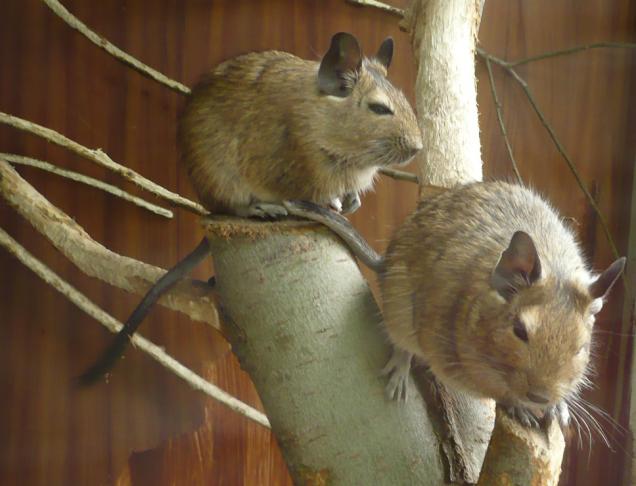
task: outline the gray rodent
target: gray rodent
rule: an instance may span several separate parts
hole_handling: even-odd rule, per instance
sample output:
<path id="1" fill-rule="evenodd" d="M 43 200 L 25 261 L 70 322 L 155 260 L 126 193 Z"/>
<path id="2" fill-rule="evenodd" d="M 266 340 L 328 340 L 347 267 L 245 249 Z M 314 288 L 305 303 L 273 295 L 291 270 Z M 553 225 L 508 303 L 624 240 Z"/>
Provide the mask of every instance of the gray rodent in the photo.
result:
<path id="1" fill-rule="evenodd" d="M 178 126 L 178 141 L 182 158 L 199 199 L 213 213 L 228 213 L 246 217 L 278 217 L 287 214 L 280 202 L 286 199 L 300 199 L 331 206 L 344 212 L 354 212 L 360 205 L 359 193 L 371 188 L 379 168 L 394 164 L 406 164 L 422 147 L 421 135 L 414 112 L 403 94 L 386 79 L 393 52 L 393 40 L 387 37 L 373 58 L 365 58 L 355 37 L 347 33 L 337 33 L 332 37 L 330 47 L 320 62 L 303 60 L 289 53 L 274 51 L 246 54 L 223 62 L 201 79 L 188 98 Z M 165 274 L 148 292 L 102 357 L 78 379 L 80 384 L 92 384 L 110 369 L 154 303 L 172 286 L 209 253 L 205 238 L 195 250 Z"/>
<path id="2" fill-rule="evenodd" d="M 501 182 L 469 184 L 439 191 L 420 202 L 416 210 L 395 233 L 384 257 L 375 253 L 347 221 L 331 211 L 298 201 L 284 203 L 290 214 L 321 222 L 341 236 L 356 255 L 380 275 L 383 317 L 394 351 L 384 371 L 390 377 L 386 392 L 393 398 L 405 398 L 407 379 L 413 354 L 423 360 L 440 382 L 477 396 L 494 399 L 525 425 L 538 425 L 538 417 L 556 418 L 565 426 L 570 418 L 566 400 L 575 395 L 586 382 L 594 315 L 600 311 L 604 298 L 623 271 L 625 258 L 618 259 L 597 277 L 587 267 L 572 233 L 563 225 L 559 216 L 542 198 L 526 188 Z"/>

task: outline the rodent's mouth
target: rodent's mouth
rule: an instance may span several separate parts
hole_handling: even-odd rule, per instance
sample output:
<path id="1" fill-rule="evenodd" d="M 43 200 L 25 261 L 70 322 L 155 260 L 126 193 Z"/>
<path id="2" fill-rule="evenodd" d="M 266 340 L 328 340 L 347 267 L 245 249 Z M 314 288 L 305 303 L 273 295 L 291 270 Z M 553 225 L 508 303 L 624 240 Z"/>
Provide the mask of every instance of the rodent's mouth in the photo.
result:
<path id="1" fill-rule="evenodd" d="M 523 400 L 520 400 L 519 403 L 520 406 L 529 410 L 538 416 L 542 416 L 550 407 L 550 405 L 541 405 Z"/>
<path id="2" fill-rule="evenodd" d="M 410 164 L 415 158 L 417 154 L 418 153 L 415 153 L 407 158 L 397 162 L 391 165 L 401 166 L 399 167 L 404 166 Z"/>

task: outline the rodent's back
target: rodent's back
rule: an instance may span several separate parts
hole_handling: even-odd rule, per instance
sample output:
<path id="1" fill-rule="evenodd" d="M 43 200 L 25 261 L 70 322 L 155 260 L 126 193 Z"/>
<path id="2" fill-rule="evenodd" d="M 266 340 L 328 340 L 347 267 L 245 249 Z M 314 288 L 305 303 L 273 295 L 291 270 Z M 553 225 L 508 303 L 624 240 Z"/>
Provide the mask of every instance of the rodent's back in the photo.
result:
<path id="1" fill-rule="evenodd" d="M 204 76 L 194 88 L 185 106 L 179 123 L 178 138 L 182 160 L 188 170 L 193 185 L 204 205 L 214 207 L 221 201 L 231 205 L 248 205 L 251 194 L 248 188 L 258 191 L 260 186 L 263 198 L 267 201 L 268 165 L 279 163 L 288 156 L 287 152 L 295 141 L 289 139 L 290 108 L 302 101 L 301 96 L 312 89 L 312 79 L 317 69 L 317 63 L 303 60 L 288 53 L 275 51 L 246 54 L 226 61 Z"/>
<path id="2" fill-rule="evenodd" d="M 455 322 L 466 312 L 476 298 L 481 298 L 492 290 L 489 280 L 501 254 L 506 248 L 515 232 L 524 231 L 533 239 L 541 262 L 543 278 L 554 276 L 559 279 L 590 279 L 573 234 L 561 222 L 554 210 L 541 198 L 526 188 L 501 182 L 471 184 L 444 192 L 421 201 L 417 209 L 398 231 L 387 251 L 385 264 L 386 272 L 382 282 L 383 296 L 388 329 L 395 343 L 416 354 L 422 354 L 414 334 L 426 321 L 434 332 L 452 333 L 451 329 L 434 330 L 438 326 L 463 325 Z"/>
<path id="3" fill-rule="evenodd" d="M 501 253 L 508 245 L 513 234 L 517 231 L 524 231 L 533 238 L 546 276 L 550 274 L 568 278 L 580 272 L 587 272 L 573 235 L 563 224 L 560 218 L 547 202 L 527 188 L 502 182 L 471 183 L 462 187 L 444 192 L 420 202 L 418 208 L 401 229 L 387 253 L 387 259 L 406 258 L 421 262 L 421 266 L 428 268 L 446 264 L 451 273 L 470 262 L 475 274 L 492 271 Z"/>

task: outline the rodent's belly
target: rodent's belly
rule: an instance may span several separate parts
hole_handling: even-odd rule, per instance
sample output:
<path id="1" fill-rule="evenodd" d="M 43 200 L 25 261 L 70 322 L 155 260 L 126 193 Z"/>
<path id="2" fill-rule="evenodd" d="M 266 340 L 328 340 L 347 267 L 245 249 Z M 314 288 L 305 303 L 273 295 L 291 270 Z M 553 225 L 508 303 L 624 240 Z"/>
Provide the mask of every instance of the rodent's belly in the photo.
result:
<path id="1" fill-rule="evenodd" d="M 272 202 L 284 200 L 305 200 L 320 204 L 326 204 L 349 193 L 359 193 L 369 189 L 372 185 L 377 168 L 335 170 L 330 167 L 325 167 L 314 161 L 310 162 L 304 157 L 300 160 L 271 160 L 266 171 L 255 171 L 253 167 L 243 167 L 243 175 L 248 182 L 254 198 L 263 201 Z"/>

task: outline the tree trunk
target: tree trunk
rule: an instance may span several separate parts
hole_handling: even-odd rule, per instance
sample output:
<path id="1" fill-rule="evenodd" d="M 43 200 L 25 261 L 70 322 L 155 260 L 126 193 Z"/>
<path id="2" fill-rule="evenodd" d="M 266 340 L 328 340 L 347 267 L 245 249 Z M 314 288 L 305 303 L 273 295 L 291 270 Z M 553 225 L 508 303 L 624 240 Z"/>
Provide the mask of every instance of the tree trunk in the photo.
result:
<path id="1" fill-rule="evenodd" d="M 389 357 L 389 347 L 381 329 L 381 316 L 369 289 L 354 260 L 340 240 L 322 226 L 301 222 L 261 223 L 230 219 L 215 219 L 208 226 L 208 237 L 214 257 L 218 291 L 227 332 L 242 366 L 254 381 L 292 476 L 296 484 L 372 485 L 443 484 L 445 471 L 439 454 L 439 444 L 423 400 L 411 382 L 409 402 L 399 405 L 384 398 L 385 379 L 379 372 Z"/>
<path id="2" fill-rule="evenodd" d="M 482 180 L 482 164 L 481 160 L 474 66 L 475 44 L 484 0 L 413 0 L 401 24 L 411 35 L 416 62 L 418 67 L 415 90 L 418 119 L 422 132 L 424 149 L 418 163 L 420 181 L 425 184 L 448 187 L 467 182 Z"/>

